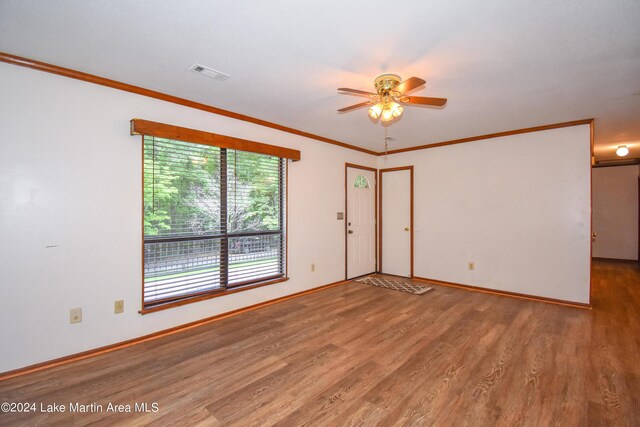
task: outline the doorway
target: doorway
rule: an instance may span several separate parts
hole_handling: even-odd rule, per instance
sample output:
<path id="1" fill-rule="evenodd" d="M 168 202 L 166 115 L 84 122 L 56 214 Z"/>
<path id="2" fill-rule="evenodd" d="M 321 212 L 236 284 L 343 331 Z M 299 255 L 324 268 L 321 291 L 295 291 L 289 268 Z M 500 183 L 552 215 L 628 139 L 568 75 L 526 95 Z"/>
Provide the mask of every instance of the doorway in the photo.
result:
<path id="1" fill-rule="evenodd" d="M 345 255 L 345 272 L 346 280 L 376 272 L 377 268 L 377 261 L 376 257 L 377 247 L 376 214 L 377 195 L 376 190 L 376 169 L 347 163 L 345 167 L 345 207 L 346 211 L 345 220 Z"/>
<path id="2" fill-rule="evenodd" d="M 640 253 L 639 247 L 640 241 L 639 235 L 640 231 L 639 221 L 640 183 L 638 176 L 640 172 L 638 165 L 612 165 L 592 167 L 592 257 L 596 258 L 632 261 L 638 261 Z"/>
<path id="3" fill-rule="evenodd" d="M 414 243 L 413 216 L 413 166 L 380 169 L 379 187 L 380 191 L 380 232 L 380 273 L 408 277 L 413 277 L 413 247 Z"/>

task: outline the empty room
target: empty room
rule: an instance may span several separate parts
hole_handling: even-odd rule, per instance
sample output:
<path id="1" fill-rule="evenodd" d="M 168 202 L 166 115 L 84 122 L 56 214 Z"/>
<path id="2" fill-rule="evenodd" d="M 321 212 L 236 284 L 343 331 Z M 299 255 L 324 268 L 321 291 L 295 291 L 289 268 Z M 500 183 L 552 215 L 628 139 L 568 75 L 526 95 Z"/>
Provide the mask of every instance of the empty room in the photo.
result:
<path id="1" fill-rule="evenodd" d="M 0 0 L 0 425 L 405 426 L 634 426 L 640 421 L 640 275 L 639 260 L 640 150 L 640 3 L 634 0 L 502 1 L 265 1 L 227 2 L 192 0 Z"/>

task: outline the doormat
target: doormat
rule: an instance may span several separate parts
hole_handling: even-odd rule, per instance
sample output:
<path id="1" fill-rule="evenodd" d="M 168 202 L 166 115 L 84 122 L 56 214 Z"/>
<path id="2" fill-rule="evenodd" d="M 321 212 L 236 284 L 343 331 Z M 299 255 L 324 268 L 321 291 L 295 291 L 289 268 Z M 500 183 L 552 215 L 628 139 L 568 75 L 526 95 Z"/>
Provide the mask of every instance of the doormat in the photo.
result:
<path id="1" fill-rule="evenodd" d="M 428 287 L 415 285 L 410 283 L 400 282 L 399 281 L 383 279 L 374 277 L 364 277 L 366 278 L 355 279 L 354 281 L 366 284 L 385 288 L 399 291 L 411 293 L 412 294 L 421 295 L 433 290 L 433 287 Z"/>

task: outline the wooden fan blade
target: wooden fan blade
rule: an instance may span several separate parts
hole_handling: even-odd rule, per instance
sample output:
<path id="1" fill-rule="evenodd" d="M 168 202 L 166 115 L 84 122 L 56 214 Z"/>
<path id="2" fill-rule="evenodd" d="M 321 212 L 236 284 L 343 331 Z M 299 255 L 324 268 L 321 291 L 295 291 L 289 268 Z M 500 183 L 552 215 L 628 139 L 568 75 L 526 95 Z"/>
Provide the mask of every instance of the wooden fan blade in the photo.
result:
<path id="1" fill-rule="evenodd" d="M 402 94 L 406 93 L 416 88 L 425 84 L 427 82 L 422 79 L 415 77 L 410 77 L 410 78 L 406 80 L 396 87 L 395 90 L 401 93 Z"/>
<path id="2" fill-rule="evenodd" d="M 351 93 L 356 95 L 365 96 L 374 96 L 377 94 L 373 93 L 355 89 L 345 88 L 338 88 L 337 90 L 339 91 Z"/>
<path id="3" fill-rule="evenodd" d="M 413 97 L 404 97 L 400 98 L 400 102 L 404 103 L 424 105 L 441 106 L 445 105 L 448 99 L 444 98 L 422 97 L 411 96 Z"/>
<path id="4" fill-rule="evenodd" d="M 346 112 L 360 108 L 366 106 L 370 105 L 373 103 L 371 101 L 368 101 L 353 105 L 337 110 L 339 112 Z"/>

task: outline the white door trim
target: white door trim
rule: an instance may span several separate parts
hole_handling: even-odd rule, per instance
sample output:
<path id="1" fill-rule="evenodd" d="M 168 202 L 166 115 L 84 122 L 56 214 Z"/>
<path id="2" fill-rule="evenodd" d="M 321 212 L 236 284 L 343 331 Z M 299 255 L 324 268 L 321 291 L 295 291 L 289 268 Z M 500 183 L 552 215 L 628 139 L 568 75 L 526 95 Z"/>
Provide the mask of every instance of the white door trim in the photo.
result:
<path id="1" fill-rule="evenodd" d="M 344 174 L 345 184 L 345 209 L 344 216 L 345 262 L 345 280 L 348 280 L 348 227 L 348 191 L 349 187 L 348 176 L 348 169 L 351 168 L 364 170 L 373 172 L 376 179 L 374 193 L 374 217 L 375 223 L 378 224 L 378 170 L 375 168 L 349 163 L 345 163 L 345 170 Z M 377 272 L 379 268 L 378 251 L 378 229 L 377 225 L 374 229 L 375 236 L 374 239 L 375 248 L 374 252 L 376 259 L 374 272 Z"/>
<path id="2" fill-rule="evenodd" d="M 410 174 L 410 257 L 410 277 L 414 277 L 414 165 L 406 166 L 383 169 L 379 170 L 378 188 L 379 190 L 378 204 L 379 208 L 378 219 L 379 228 L 378 232 L 379 240 L 378 246 L 379 250 L 378 260 L 379 272 L 384 274 L 382 268 L 383 250 L 382 237 L 383 223 L 382 206 L 383 196 L 382 185 L 384 173 L 406 170 L 409 170 Z"/>

